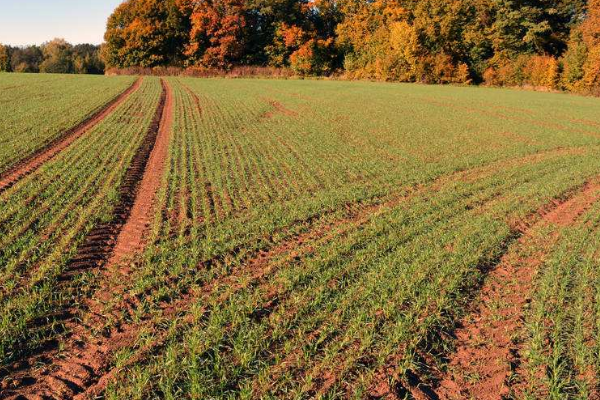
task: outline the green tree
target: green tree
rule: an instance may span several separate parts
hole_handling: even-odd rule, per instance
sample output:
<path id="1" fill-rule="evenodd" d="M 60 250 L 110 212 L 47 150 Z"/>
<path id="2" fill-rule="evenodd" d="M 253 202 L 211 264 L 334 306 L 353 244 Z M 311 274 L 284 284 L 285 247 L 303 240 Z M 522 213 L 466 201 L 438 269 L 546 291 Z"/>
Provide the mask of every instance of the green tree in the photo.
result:
<path id="1" fill-rule="evenodd" d="M 11 69 L 13 72 L 36 73 L 40 71 L 40 65 L 43 61 L 44 57 L 42 50 L 39 46 L 27 46 L 29 47 L 18 48 L 20 47 L 12 48 L 10 60 L 11 64 Z"/>
<path id="2" fill-rule="evenodd" d="M 105 63 L 110 67 L 128 67 L 133 66 L 152 67 L 162 65 L 182 65 L 184 57 L 183 53 L 189 33 L 189 20 L 182 12 L 176 0 L 128 0 L 118 6 L 109 19 L 105 36 L 105 43 L 102 49 L 102 56 Z"/>
<path id="3" fill-rule="evenodd" d="M 75 73 L 80 74 L 100 74 L 104 73 L 104 64 L 100 57 L 100 50 L 99 46 L 88 44 L 80 44 L 73 47 L 73 61 Z"/>
<path id="4" fill-rule="evenodd" d="M 9 72 L 11 69 L 10 58 L 9 49 L 7 46 L 0 44 L 0 72 Z"/>
<path id="5" fill-rule="evenodd" d="M 493 45 L 496 60 L 511 60 L 522 54 L 546 54 L 554 56 L 559 56 L 566 50 L 571 28 L 583 16 L 585 5 L 585 0 L 497 0 L 492 8 L 494 13 L 494 21 L 489 32 Z"/>
<path id="6" fill-rule="evenodd" d="M 66 74 L 74 72 L 73 57 L 73 47 L 63 39 L 58 39 L 58 38 L 42 45 L 42 50 L 44 59 L 40 66 L 40 72 L 47 73 L 61 73 Z"/>
<path id="7" fill-rule="evenodd" d="M 567 50 L 562 60 L 564 69 L 562 77 L 562 81 L 563 87 L 569 90 L 580 90 L 585 73 L 585 68 L 584 70 L 588 55 L 588 48 L 583 37 L 583 33 L 580 28 L 572 30 Z"/>
<path id="8" fill-rule="evenodd" d="M 594 41 L 595 30 L 600 24 L 594 16 L 600 0 L 257 0 L 125 0 L 109 19 L 102 54 L 108 65 L 118 67 L 172 65 L 199 65 L 224 68 L 242 64 L 259 64 L 291 68 L 299 74 L 328 74 L 342 66 L 350 76 L 393 80 L 449 83 L 483 81 L 507 85 L 531 84 L 558 87 L 595 86 L 599 78 L 600 51 Z M 85 70 L 92 59 L 78 54 L 74 56 L 76 71 Z"/>

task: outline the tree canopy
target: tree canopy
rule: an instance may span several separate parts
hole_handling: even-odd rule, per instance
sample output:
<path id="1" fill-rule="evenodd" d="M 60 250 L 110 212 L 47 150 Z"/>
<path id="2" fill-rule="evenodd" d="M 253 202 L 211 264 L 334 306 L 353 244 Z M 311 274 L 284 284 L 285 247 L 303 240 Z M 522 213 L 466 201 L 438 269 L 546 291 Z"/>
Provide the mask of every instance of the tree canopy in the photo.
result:
<path id="1" fill-rule="evenodd" d="M 106 63 L 113 67 L 194 66 L 228 68 L 238 65 L 261 65 L 290 68 L 302 75 L 324 75 L 340 71 L 350 77 L 440 83 L 484 82 L 501 85 L 529 84 L 574 90 L 598 86 L 600 58 L 598 7 L 600 0 L 258 0 L 127 0 L 118 7 L 109 19 L 103 52 Z"/>
<path id="2" fill-rule="evenodd" d="M 13 47 L 0 44 L 0 72 L 4 71 L 9 72 L 22 72 L 35 73 L 39 72 L 52 73 L 57 73 L 100 74 L 104 73 L 105 64 L 100 57 L 100 50 L 99 46 L 88 44 L 80 44 L 74 46 L 62 39 L 57 38 L 45 43 L 40 46 Z"/>
<path id="3" fill-rule="evenodd" d="M 126 0 L 120 4 L 109 18 L 102 49 L 89 45 L 73 46 L 59 39 L 37 46 L 18 48 L 0 45 L 0 71 L 36 72 L 101 73 L 105 65 L 116 68 L 169 66 L 228 69 L 235 66 L 252 65 L 289 68 L 299 75 L 318 75 L 341 74 L 345 77 L 431 83 L 486 83 L 492 85 L 528 85 L 579 91 L 600 91 L 600 0 L 243 0 Z"/>

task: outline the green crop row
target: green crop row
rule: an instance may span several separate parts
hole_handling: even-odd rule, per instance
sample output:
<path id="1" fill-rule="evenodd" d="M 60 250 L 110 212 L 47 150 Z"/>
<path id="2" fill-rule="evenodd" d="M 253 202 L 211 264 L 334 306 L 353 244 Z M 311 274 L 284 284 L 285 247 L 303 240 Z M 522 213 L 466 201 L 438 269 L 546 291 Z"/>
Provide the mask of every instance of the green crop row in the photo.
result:
<path id="1" fill-rule="evenodd" d="M 134 77 L 117 77 L 108 79 L 100 76 L 34 75 L 0 73 L 0 143 L 0 174 L 19 161 L 45 146 L 63 132 L 76 125 L 88 117 L 122 92 L 133 83 Z"/>
<path id="2" fill-rule="evenodd" d="M 531 399 L 542 396 L 553 399 L 581 399 L 594 398 L 598 393 L 598 377 L 600 373 L 600 263 L 598 245 L 600 238 L 600 202 L 592 207 L 570 227 L 553 227 L 561 235 L 558 245 L 545 257 L 545 261 L 539 270 L 531 306 L 526 319 L 525 369 L 529 384 L 525 388 L 526 393 Z"/>

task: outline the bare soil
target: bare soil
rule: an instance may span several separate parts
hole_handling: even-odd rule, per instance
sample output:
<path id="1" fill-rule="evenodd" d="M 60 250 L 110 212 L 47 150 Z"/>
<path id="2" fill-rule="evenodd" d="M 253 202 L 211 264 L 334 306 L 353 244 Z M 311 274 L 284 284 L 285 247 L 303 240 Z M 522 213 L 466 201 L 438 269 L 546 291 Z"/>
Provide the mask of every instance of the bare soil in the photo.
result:
<path id="1" fill-rule="evenodd" d="M 122 369 L 111 368 L 113 354 L 120 349 L 133 345 L 143 324 L 133 324 L 118 323 L 114 329 L 103 329 L 109 316 L 101 315 L 103 309 L 96 300 L 84 299 L 88 311 L 83 323 L 74 317 L 67 324 L 71 334 L 64 340 L 60 352 L 56 347 L 46 350 L 17 368 L 10 376 L 10 387 L 0 386 L 0 398 L 29 399 L 44 397 L 57 399 L 92 398 L 101 394 L 109 383 Z M 125 180 L 135 185 L 127 191 L 130 207 L 121 207 L 117 213 L 118 224 L 100 227 L 88 237 L 89 243 L 83 246 L 86 250 L 75 259 L 72 272 L 104 268 L 104 280 L 114 279 L 116 275 L 126 278 L 126 270 L 119 269 L 133 254 L 144 246 L 143 232 L 147 229 L 150 217 L 153 213 L 155 195 L 159 187 L 168 147 L 172 105 L 170 88 L 166 84 L 164 105 L 159 107 L 153 128 L 154 134 L 149 134 L 146 141 L 154 145 L 142 152 L 147 156 L 143 167 L 136 175 Z M 375 214 L 396 206 L 428 187 L 421 187 L 400 195 L 392 196 L 378 204 L 363 207 L 346 217 L 323 226 L 319 224 L 307 232 L 290 238 L 251 257 L 237 270 L 179 298 L 163 310 L 163 318 L 183 312 L 199 300 L 206 298 L 220 288 L 227 287 L 224 296 L 250 286 L 266 284 L 265 278 L 278 267 L 272 261 L 282 256 L 296 257 L 312 251 L 312 244 L 327 237 L 334 230 L 366 222 Z M 164 343 L 160 334 L 154 342 L 138 350 L 123 368 L 156 353 Z M 101 286 L 97 297 L 113 297 L 123 293 L 110 292 L 115 286 Z M 73 304 L 66 312 L 76 316 L 80 310 Z M 449 178 L 445 176 L 428 188 L 436 187 Z M 136 302 L 125 297 L 123 307 L 136 306 L 127 302 Z M 275 308 L 277 303 L 266 302 L 265 309 Z M 389 394 L 395 390 L 383 386 L 381 392 Z M 421 399 L 421 390 L 411 391 L 413 396 Z M 190 322 L 188 317 L 179 320 L 184 325 Z M 453 175 L 454 179 L 459 178 L 464 171 Z M 260 392 L 265 389 L 256 387 L 254 392 Z M 273 297 L 279 288 L 274 288 Z M 73 278 L 65 276 L 66 281 Z"/>
<path id="2" fill-rule="evenodd" d="M 270 105 L 275 112 L 291 117 L 297 117 L 298 113 L 285 107 L 284 105 L 277 101 L 272 99 L 267 99 L 268 104 Z M 272 110 L 271 112 L 267 112 L 264 116 L 265 118 L 269 118 L 273 117 L 274 113 Z"/>
<path id="3" fill-rule="evenodd" d="M 173 117 L 173 97 L 170 86 L 165 83 L 166 98 L 159 127 L 158 135 L 149 159 L 136 197 L 130 215 L 118 236 L 109 265 L 119 265 L 143 248 L 145 235 L 151 222 L 156 195 L 160 187 L 168 156 L 171 130 Z"/>

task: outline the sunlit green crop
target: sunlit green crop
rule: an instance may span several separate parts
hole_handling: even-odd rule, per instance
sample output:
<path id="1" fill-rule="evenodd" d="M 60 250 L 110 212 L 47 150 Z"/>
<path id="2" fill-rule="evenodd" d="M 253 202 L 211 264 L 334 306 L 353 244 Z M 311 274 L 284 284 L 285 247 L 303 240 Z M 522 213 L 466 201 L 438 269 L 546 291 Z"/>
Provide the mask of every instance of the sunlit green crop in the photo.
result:
<path id="1" fill-rule="evenodd" d="M 43 147 L 62 133 L 88 117 L 131 85 L 135 79 L 131 77 L 112 77 L 108 79 L 104 77 L 88 75 L 14 74 L 0 73 L 0 174 L 13 164 Z"/>
<path id="2" fill-rule="evenodd" d="M 529 389 L 532 396 L 583 397 L 592 392 L 598 361 L 598 204 L 576 216 L 571 226 L 545 225 L 530 242 L 518 241 L 525 231 L 543 218 L 541 211 L 576 192 L 600 174 L 600 101 L 594 98 L 482 88 L 304 80 L 200 79 L 166 78 L 174 93 L 174 119 L 168 156 L 144 250 L 118 274 L 85 274 L 67 285 L 57 285 L 58 277 L 88 231 L 113 217 L 119 183 L 156 110 L 160 93 L 159 80 L 150 78 L 113 114 L 33 174 L 0 195 L 0 356 L 4 365 L 64 334 L 59 330 L 33 329 L 38 318 L 51 318 L 65 300 L 76 300 L 83 319 L 86 299 L 96 299 L 96 289 L 101 283 L 107 331 L 116 326 L 131 328 L 138 340 L 117 354 L 106 370 L 117 368 L 104 397 L 112 399 L 230 399 L 369 398 L 384 378 L 390 387 L 402 387 L 410 374 L 427 381 L 434 370 L 442 370 L 453 345 L 452 330 L 471 307 L 488 272 L 513 248 L 543 241 L 543 235 L 561 235 L 534 277 L 531 308 L 525 311 L 523 373 L 533 376 L 542 369 L 547 374 Z"/>

